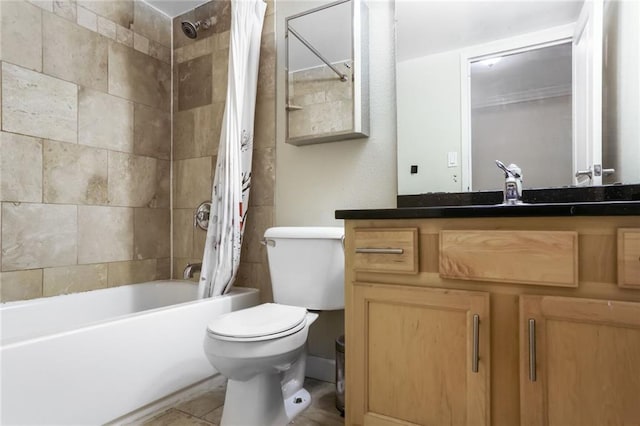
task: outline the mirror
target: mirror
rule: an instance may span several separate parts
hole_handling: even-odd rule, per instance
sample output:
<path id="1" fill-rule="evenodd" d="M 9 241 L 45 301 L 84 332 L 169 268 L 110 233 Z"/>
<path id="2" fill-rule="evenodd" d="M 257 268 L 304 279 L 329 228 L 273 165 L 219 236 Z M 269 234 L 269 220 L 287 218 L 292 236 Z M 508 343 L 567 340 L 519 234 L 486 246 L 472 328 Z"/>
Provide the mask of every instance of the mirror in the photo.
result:
<path id="1" fill-rule="evenodd" d="M 614 0 L 602 1 L 459 1 L 453 2 L 396 0 L 396 55 L 398 138 L 398 195 L 502 189 L 504 180 L 493 160 L 519 164 L 523 172 L 525 188 L 555 187 L 640 182 L 640 28 L 640 3 Z M 598 54 L 603 65 L 598 67 Z M 598 81 L 602 89 L 594 88 Z"/>
<path id="2" fill-rule="evenodd" d="M 361 54 L 368 49 L 366 36 L 367 22 L 366 9 L 359 0 L 340 0 L 285 18 L 286 34 L 286 142 L 296 145 L 302 145 L 334 141 L 368 136 L 368 70 L 367 55 Z"/>

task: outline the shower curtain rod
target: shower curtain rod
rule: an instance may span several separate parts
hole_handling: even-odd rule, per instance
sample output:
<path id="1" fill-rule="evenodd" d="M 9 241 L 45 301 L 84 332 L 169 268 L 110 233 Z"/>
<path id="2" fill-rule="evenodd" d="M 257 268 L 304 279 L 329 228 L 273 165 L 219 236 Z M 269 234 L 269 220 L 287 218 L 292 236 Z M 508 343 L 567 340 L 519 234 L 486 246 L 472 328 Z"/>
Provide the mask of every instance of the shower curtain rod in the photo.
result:
<path id="1" fill-rule="evenodd" d="M 342 73 L 333 65 L 315 48 L 303 37 L 287 24 L 287 37 L 289 31 L 304 45 L 322 61 L 329 67 L 339 76 L 341 81 L 347 81 L 347 75 Z"/>

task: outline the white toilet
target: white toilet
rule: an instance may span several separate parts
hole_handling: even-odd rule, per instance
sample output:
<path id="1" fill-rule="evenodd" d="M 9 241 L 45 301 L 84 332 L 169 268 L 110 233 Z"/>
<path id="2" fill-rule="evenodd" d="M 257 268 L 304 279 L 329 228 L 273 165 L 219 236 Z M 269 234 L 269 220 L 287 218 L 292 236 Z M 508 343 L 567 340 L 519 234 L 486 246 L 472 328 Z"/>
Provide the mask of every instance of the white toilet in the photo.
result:
<path id="1" fill-rule="evenodd" d="M 344 308 L 344 274 L 343 227 L 280 227 L 267 229 L 265 236 L 274 302 L 221 315 L 208 324 L 204 348 L 210 362 L 228 381 L 221 425 L 259 426 L 285 425 L 311 404 L 310 394 L 303 388 L 306 357 L 305 347 L 309 327 L 319 314 L 307 310 L 335 310 Z"/>

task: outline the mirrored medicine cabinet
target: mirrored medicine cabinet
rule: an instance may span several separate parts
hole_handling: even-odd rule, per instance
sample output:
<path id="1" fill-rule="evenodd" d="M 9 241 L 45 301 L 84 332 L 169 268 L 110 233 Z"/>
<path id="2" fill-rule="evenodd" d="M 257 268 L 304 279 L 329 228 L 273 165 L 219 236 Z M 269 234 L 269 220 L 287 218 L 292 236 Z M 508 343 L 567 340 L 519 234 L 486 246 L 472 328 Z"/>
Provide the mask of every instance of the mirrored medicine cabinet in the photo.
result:
<path id="1" fill-rule="evenodd" d="M 295 145 L 304 145 L 367 137 L 369 133 L 368 68 L 368 28 L 367 9 L 361 0 L 341 0 L 325 4 L 285 18 L 285 50 L 286 142 Z"/>

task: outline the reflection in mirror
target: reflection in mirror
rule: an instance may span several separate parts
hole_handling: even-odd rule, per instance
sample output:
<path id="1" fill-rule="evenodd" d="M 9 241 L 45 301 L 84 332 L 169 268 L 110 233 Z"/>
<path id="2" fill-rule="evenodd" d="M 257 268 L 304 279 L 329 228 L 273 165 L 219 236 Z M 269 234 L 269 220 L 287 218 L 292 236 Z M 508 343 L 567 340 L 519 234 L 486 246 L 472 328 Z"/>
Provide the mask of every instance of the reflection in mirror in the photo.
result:
<path id="1" fill-rule="evenodd" d="M 524 183 L 526 187 L 551 187 L 567 185 L 572 182 L 572 151 L 571 147 L 572 131 L 571 73 L 572 68 L 571 55 L 572 50 L 570 42 L 472 61 L 470 65 L 471 161 L 471 190 L 493 190 L 504 185 L 504 175 L 490 165 L 497 158 L 503 158 L 518 165 L 525 172 Z"/>
<path id="2" fill-rule="evenodd" d="M 398 195 L 476 190 L 499 190 L 504 181 L 493 161 L 497 159 L 522 166 L 525 188 L 640 181 L 640 120 L 638 100 L 640 96 L 640 2 L 603 1 L 594 1 L 462 1 L 450 2 L 398 0 L 396 4 L 397 43 Z M 597 72 L 586 72 L 589 66 L 603 74 L 598 80 Z M 506 73 L 507 64 L 514 67 L 512 75 Z M 557 54 L 556 60 L 546 56 L 547 52 Z M 616 169 L 610 176 L 600 170 Z M 530 76 L 532 86 L 522 86 Z M 597 67 L 598 53 L 603 64 Z M 576 179 L 575 172 L 586 172 Z M 598 42 L 598 24 L 602 40 Z M 577 83 L 583 88 L 575 93 Z"/>
<path id="3" fill-rule="evenodd" d="M 320 6 L 302 13 L 291 16 L 286 19 L 287 84 L 286 88 L 287 130 L 287 142 L 298 145 L 365 136 L 368 129 L 362 118 L 362 100 L 366 63 L 361 60 L 362 27 L 360 0 L 342 0 Z"/>

